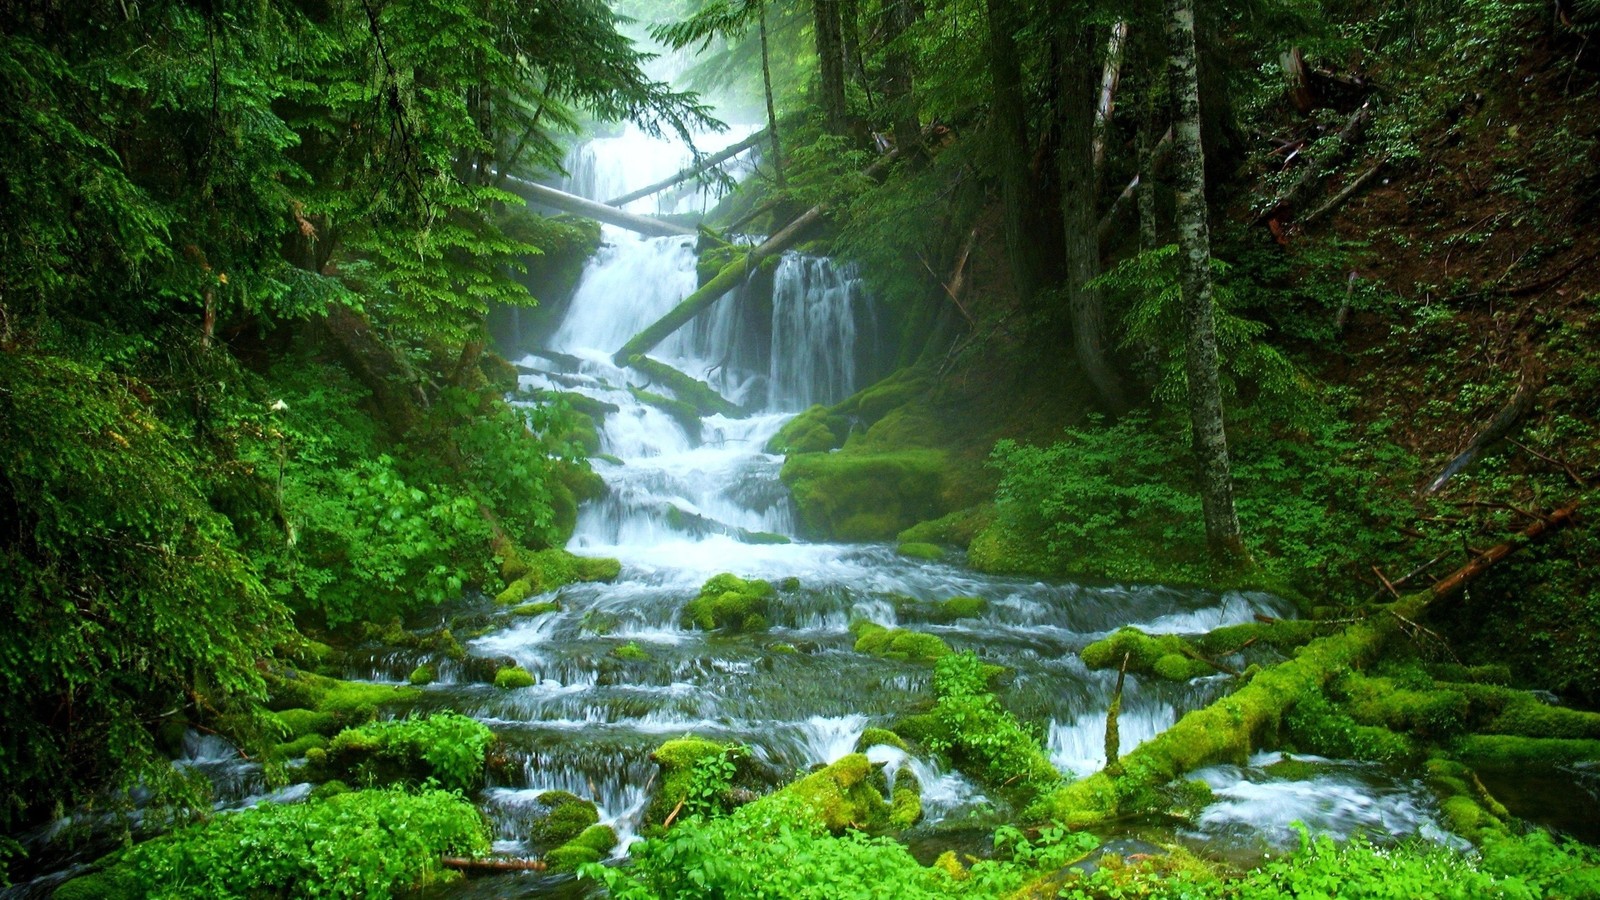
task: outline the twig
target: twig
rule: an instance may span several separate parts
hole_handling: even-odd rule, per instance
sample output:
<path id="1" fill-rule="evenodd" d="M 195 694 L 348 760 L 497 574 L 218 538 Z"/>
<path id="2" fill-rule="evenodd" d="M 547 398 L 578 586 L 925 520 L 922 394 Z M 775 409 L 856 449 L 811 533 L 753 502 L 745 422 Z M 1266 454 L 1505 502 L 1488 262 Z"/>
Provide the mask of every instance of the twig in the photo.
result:
<path id="1" fill-rule="evenodd" d="M 1562 460 L 1548 456 L 1516 440 L 1509 440 L 1513 445 L 1542 460 L 1562 468 L 1574 481 L 1580 488 L 1587 489 L 1589 485 L 1573 468 L 1570 464 Z"/>
<path id="2" fill-rule="evenodd" d="M 1395 587 L 1379 568 L 1375 563 L 1370 567 L 1383 585 L 1395 599 L 1399 599 L 1400 595 Z"/>
<path id="3" fill-rule="evenodd" d="M 687 798 L 680 800 L 663 823 L 663 829 L 669 828 L 676 817 L 683 808 Z"/>

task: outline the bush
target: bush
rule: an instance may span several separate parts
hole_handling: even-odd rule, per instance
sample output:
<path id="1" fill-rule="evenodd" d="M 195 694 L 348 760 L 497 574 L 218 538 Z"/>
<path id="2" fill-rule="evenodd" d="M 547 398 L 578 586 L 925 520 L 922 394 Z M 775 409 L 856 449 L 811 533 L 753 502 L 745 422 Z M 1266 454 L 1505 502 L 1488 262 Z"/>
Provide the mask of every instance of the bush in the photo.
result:
<path id="1" fill-rule="evenodd" d="M 269 896 L 384 898 L 449 877 L 439 864 L 440 857 L 485 855 L 490 849 L 488 829 L 480 813 L 458 794 L 435 790 L 412 794 L 389 789 L 346 793 L 297 805 L 266 805 L 217 818 L 132 847 L 120 854 L 112 868 L 94 877 L 129 889 L 125 897 L 209 900 Z"/>
<path id="2" fill-rule="evenodd" d="M 472 790 L 482 783 L 486 751 L 495 739 L 493 733 L 480 722 L 456 713 L 439 713 L 423 718 L 410 718 L 372 723 L 340 732 L 328 746 L 328 765 L 333 776 L 360 783 L 404 779 L 416 782 L 432 779 L 448 789 Z"/>

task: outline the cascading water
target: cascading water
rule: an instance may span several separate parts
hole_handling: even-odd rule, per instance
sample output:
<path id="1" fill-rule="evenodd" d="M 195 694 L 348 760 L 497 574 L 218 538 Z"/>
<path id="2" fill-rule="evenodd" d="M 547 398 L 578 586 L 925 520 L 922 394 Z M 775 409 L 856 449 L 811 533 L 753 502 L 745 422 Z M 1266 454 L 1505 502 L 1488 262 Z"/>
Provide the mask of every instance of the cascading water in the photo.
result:
<path id="1" fill-rule="evenodd" d="M 1091 587 L 979 576 L 957 565 L 907 560 L 885 546 L 796 542 L 790 500 L 778 477 L 782 459 L 764 451 L 769 438 L 799 409 L 844 398 L 882 370 L 875 305 L 854 271 L 824 259 L 787 254 L 773 273 L 770 299 L 755 284 L 724 297 L 650 355 L 710 385 L 751 414 L 685 420 L 649 398 L 672 391 L 612 362 L 611 356 L 628 338 L 680 302 L 697 284 L 693 238 L 644 238 L 606 228 L 603 247 L 589 264 L 564 320 L 547 341 L 548 351 L 521 360 L 525 388 L 582 394 L 604 414 L 597 466 L 608 492 L 582 507 L 571 550 L 622 560 L 622 575 L 612 584 L 577 584 L 534 600 L 556 600 L 560 610 L 525 620 L 502 612 L 504 626 L 470 643 L 473 656 L 515 660 L 535 675 L 535 685 L 507 692 L 460 675 L 427 687 L 422 706 L 461 710 L 491 725 L 516 761 L 482 797 L 503 851 L 533 852 L 524 838 L 543 791 L 562 790 L 592 798 L 628 846 L 648 800 L 654 769 L 647 755 L 664 740 L 688 734 L 746 744 L 777 781 L 855 750 L 866 727 L 887 724 L 928 697 L 930 668 L 856 653 L 848 626 L 856 618 L 938 634 L 957 650 L 973 650 L 1014 670 L 1006 701 L 1029 719 L 1049 722 L 1049 752 L 1062 772 L 1081 776 L 1103 764 L 1104 717 L 1117 676 L 1085 669 L 1075 651 L 1126 623 L 1166 633 L 1191 633 L 1292 609 L 1267 594 L 1193 592 L 1162 587 Z M 763 632 L 712 637 L 683 625 L 682 608 L 707 578 L 724 571 L 780 584 Z M 896 772 L 909 767 L 924 789 L 925 828 L 993 824 L 997 802 L 960 774 L 892 747 L 874 747 L 871 758 Z M 1128 678 L 1121 721 L 1124 753 L 1227 689 L 1218 678 L 1178 684 Z M 588 144 L 570 187 L 599 200 L 650 181 L 681 164 L 647 160 L 648 142 L 626 135 Z M 955 596 L 982 596 L 990 602 L 979 616 L 949 623 L 933 604 Z M 1255 769 L 1213 774 L 1222 794 L 1244 796 Z M 382 660 L 351 674 L 401 679 L 407 660 Z M 1414 795 L 1398 793 L 1419 814 L 1389 817 L 1398 828 L 1432 820 Z M 613 652 L 630 643 L 642 650 L 644 659 L 621 658 Z"/>

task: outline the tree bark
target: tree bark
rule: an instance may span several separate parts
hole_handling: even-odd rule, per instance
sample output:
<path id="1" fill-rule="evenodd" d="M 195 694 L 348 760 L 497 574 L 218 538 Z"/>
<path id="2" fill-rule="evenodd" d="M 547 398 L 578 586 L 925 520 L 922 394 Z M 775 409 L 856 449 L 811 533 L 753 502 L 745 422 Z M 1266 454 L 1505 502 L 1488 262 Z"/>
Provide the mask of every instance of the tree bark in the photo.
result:
<path id="1" fill-rule="evenodd" d="M 781 157 L 781 150 L 770 69 L 767 21 L 765 0 L 759 0 L 760 4 L 758 11 L 758 27 L 761 53 L 762 73 L 766 110 L 768 119 L 768 130 L 772 151 L 772 161 L 776 183 L 781 190 L 785 183 Z"/>
<path id="2" fill-rule="evenodd" d="M 1094 388 L 1101 404 L 1111 415 L 1119 415 L 1127 408 L 1121 387 L 1104 354 L 1104 314 L 1100 292 L 1089 285 L 1100 273 L 1098 230 L 1095 212 L 1097 175 L 1095 162 L 1097 110 L 1100 82 L 1095 50 L 1101 44 L 1097 30 L 1089 26 L 1063 26 L 1057 30 L 1058 93 L 1057 125 L 1061 141 L 1056 156 L 1062 195 L 1061 208 L 1064 239 L 1065 295 L 1072 326 L 1074 357 Z"/>
<path id="3" fill-rule="evenodd" d="M 1168 0 L 1169 74 L 1174 107 L 1176 212 L 1182 273 L 1182 302 L 1187 330 L 1186 367 L 1191 428 L 1200 471 L 1200 489 L 1208 545 L 1214 559 L 1227 563 L 1242 561 L 1246 557 L 1233 497 L 1233 489 L 1218 375 L 1218 354 L 1215 334 L 1208 215 L 1206 199 L 1196 41 L 1194 28 L 1196 0 Z"/>
<path id="4" fill-rule="evenodd" d="M 846 117 L 844 78 L 844 56 L 841 20 L 838 0 L 812 0 L 816 49 L 819 61 L 821 100 L 828 132 L 841 136 L 845 131 Z"/>
<path id="5" fill-rule="evenodd" d="M 884 0 L 879 11 L 884 23 L 886 50 L 884 69 L 883 91 L 888 111 L 892 119 L 895 145 L 908 153 L 920 138 L 921 127 L 914 95 L 914 79 L 911 58 L 904 45 L 904 34 L 916 22 L 917 12 L 911 0 Z"/>
<path id="6" fill-rule="evenodd" d="M 1020 56 L 1015 37 L 1023 23 L 1015 0 L 986 0 L 989 39 L 988 48 L 992 93 L 995 140 L 1002 199 L 1006 245 L 1016 295 L 1026 302 L 1035 297 L 1043 282 L 1043 268 L 1033 230 L 1029 227 L 1035 203 L 1030 190 L 1030 163 L 1026 111 L 1023 101 Z"/>

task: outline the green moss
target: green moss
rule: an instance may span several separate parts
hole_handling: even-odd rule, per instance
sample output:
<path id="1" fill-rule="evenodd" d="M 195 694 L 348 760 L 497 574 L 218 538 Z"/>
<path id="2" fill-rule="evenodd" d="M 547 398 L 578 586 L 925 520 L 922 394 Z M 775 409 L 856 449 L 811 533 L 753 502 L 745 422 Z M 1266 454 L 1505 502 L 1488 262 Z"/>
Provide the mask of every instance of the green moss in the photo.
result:
<path id="1" fill-rule="evenodd" d="M 518 565 L 511 570 L 521 572 L 495 599 L 503 605 L 518 604 L 532 596 L 550 591 L 575 582 L 610 582 L 620 574 L 620 562 L 614 559 L 581 557 L 564 550 L 552 548 L 532 553 L 522 552 L 518 554 Z"/>
<path id="2" fill-rule="evenodd" d="M 873 766 L 863 754 L 850 754 L 819 770 L 752 804 L 753 813 L 758 815 L 763 808 L 795 806 L 806 811 L 829 830 L 838 833 L 850 828 L 869 830 L 883 827 L 888 821 L 889 807 L 879 790 L 872 785 Z"/>
<path id="3" fill-rule="evenodd" d="M 794 654 L 798 653 L 798 649 L 793 644 L 785 642 L 780 642 L 771 645 L 767 648 L 769 652 L 781 654 Z"/>
<path id="4" fill-rule="evenodd" d="M 408 683 L 415 686 L 424 686 L 432 683 L 436 679 L 437 674 L 433 666 L 426 664 L 420 664 L 408 676 Z"/>
<path id="5" fill-rule="evenodd" d="M 1195 652 L 1186 640 L 1176 635 L 1147 635 L 1135 628 L 1126 627 L 1085 647 L 1080 655 L 1087 666 L 1093 669 L 1119 669 L 1126 655 L 1128 672 L 1147 674 L 1172 680 L 1184 681 L 1216 673 L 1217 669 L 1195 657 Z"/>
<path id="6" fill-rule="evenodd" d="M 643 821 L 648 825 L 662 825 L 680 803 L 687 802 L 695 785 L 696 770 L 718 759 L 727 759 L 740 765 L 744 760 L 740 748 L 702 739 L 688 737 L 664 742 L 650 756 L 660 769 L 659 789 L 646 810 Z"/>
<path id="7" fill-rule="evenodd" d="M 629 642 L 612 649 L 611 655 L 616 658 L 627 661 L 640 661 L 649 659 L 650 655 L 635 642 Z"/>
<path id="8" fill-rule="evenodd" d="M 856 745 L 856 752 L 865 752 L 869 747 L 884 745 L 894 747 L 903 751 L 909 749 L 905 741 L 894 732 L 883 728 L 870 727 L 864 730 Z"/>
<path id="9" fill-rule="evenodd" d="M 500 669 L 496 672 L 494 683 L 496 687 L 507 690 L 532 686 L 535 682 L 533 676 L 524 668 L 520 666 L 508 666 Z"/>
<path id="10" fill-rule="evenodd" d="M 629 365 L 655 382 L 669 388 L 678 399 L 692 405 L 701 416 L 719 415 L 734 418 L 744 415 L 745 411 L 724 397 L 709 385 L 666 364 L 642 355 L 637 355 L 629 359 Z"/>
<path id="11" fill-rule="evenodd" d="M 330 733 L 338 728 L 370 721 L 381 706 L 414 702 L 422 694 L 417 688 L 345 681 L 285 668 L 268 673 L 269 707 L 282 713 L 294 709 L 309 710 L 332 715 L 331 723 L 320 720 L 316 728 L 321 733 Z"/>
<path id="12" fill-rule="evenodd" d="M 320 734 L 307 734 L 288 742 L 276 745 L 273 750 L 273 755 L 280 759 L 294 759 L 306 756 L 310 750 L 325 748 L 328 744 L 328 739 Z"/>
<path id="13" fill-rule="evenodd" d="M 573 843 L 569 843 L 556 848 L 543 855 L 543 860 L 551 873 L 570 873 L 587 864 L 600 862 L 604 857 L 602 853 L 591 848 Z"/>
<path id="14" fill-rule="evenodd" d="M 987 610 L 989 605 L 987 600 L 981 597 L 964 596 L 950 598 L 934 605 L 931 617 L 934 622 L 947 623 L 963 619 L 981 617 Z"/>
<path id="15" fill-rule="evenodd" d="M 1464 763 L 1480 769 L 1505 770 L 1522 768 L 1543 769 L 1579 763 L 1600 761 L 1600 741 L 1590 740 L 1528 737 L 1508 735 L 1467 735 L 1453 745 L 1454 754 Z"/>
<path id="16" fill-rule="evenodd" d="M 557 847 L 572 842 L 592 826 L 598 823 L 598 811 L 595 804 L 564 791 L 552 791 L 539 795 L 539 803 L 548 809 L 548 813 L 530 825 L 529 835 L 533 842 L 542 846 Z M 594 847 L 585 847 L 592 851 Z"/>
<path id="17" fill-rule="evenodd" d="M 1409 739 L 1381 725 L 1362 724 L 1343 709 L 1330 702 L 1321 690 L 1309 690 L 1294 703 L 1285 721 L 1290 737 L 1298 749 L 1326 756 L 1390 762 L 1408 759 L 1416 755 L 1416 748 Z"/>
<path id="18" fill-rule="evenodd" d="M 949 477 L 950 461 L 945 452 L 936 450 L 911 450 L 881 453 L 850 452 L 790 455 L 780 475 L 793 494 L 800 530 L 805 537 L 847 540 L 887 540 L 913 524 L 948 512 L 953 503 L 946 491 L 954 485 Z"/>
<path id="19" fill-rule="evenodd" d="M 765 449 L 768 453 L 780 454 L 824 452 L 842 447 L 850 431 L 850 421 L 848 417 L 831 412 L 827 407 L 816 405 L 803 412 L 785 424 L 769 441 Z"/>
<path id="20" fill-rule="evenodd" d="M 769 600 L 775 593 L 770 583 L 762 580 L 745 580 L 731 574 L 720 574 L 709 579 L 696 597 L 685 605 L 682 616 L 685 624 L 709 631 L 719 628 L 741 631 L 761 630 L 766 627 L 766 614 Z"/>
<path id="21" fill-rule="evenodd" d="M 962 548 L 968 548 L 976 535 L 993 522 L 994 510 L 993 504 L 985 503 L 958 510 L 937 518 L 921 522 L 901 532 L 897 537 L 898 541 L 956 545 Z"/>
<path id="22" fill-rule="evenodd" d="M 1266 646 L 1286 653 L 1331 630 L 1327 624 L 1310 619 L 1283 619 L 1271 622 L 1250 622 L 1218 628 L 1194 639 L 1194 645 L 1204 655 L 1215 658 L 1237 652 L 1249 646 Z"/>
<path id="23" fill-rule="evenodd" d="M 917 824 L 923 817 L 922 792 L 920 782 L 909 767 L 903 767 L 897 772 L 892 793 L 888 820 L 889 826 L 896 830 L 905 830 Z"/>
<path id="24" fill-rule="evenodd" d="M 348 784 L 341 780 L 333 779 L 318 785 L 313 790 L 311 796 L 315 799 L 326 799 L 353 791 Z"/>
<path id="25" fill-rule="evenodd" d="M 60 900 L 143 900 L 146 893 L 138 878 L 132 872 L 114 866 L 106 870 L 68 880 L 59 886 L 50 897 Z"/>
<path id="26" fill-rule="evenodd" d="M 933 661 L 948 655 L 952 652 L 948 644 L 936 635 L 914 632 L 902 629 L 890 629 L 870 622 L 851 628 L 858 635 L 854 647 L 856 651 L 890 659 L 909 661 Z"/>
<path id="27" fill-rule="evenodd" d="M 1491 833 L 1505 833 L 1505 820 L 1510 817 L 1505 807 L 1493 798 L 1470 768 L 1456 761 L 1436 758 L 1426 762 L 1427 783 L 1440 795 L 1441 807 L 1449 830 L 1475 843 L 1481 843 L 1485 835 Z"/>
<path id="28" fill-rule="evenodd" d="M 994 669 L 969 652 L 949 656 L 936 663 L 934 681 L 936 730 L 925 740 L 932 748 L 945 750 L 963 771 L 997 791 L 1024 802 L 1056 787 L 1062 779 L 1044 752 L 1037 736 L 1031 733 L 1002 706 L 988 687 Z M 901 721 L 902 734 L 908 723 Z"/>
<path id="29" fill-rule="evenodd" d="M 541 601 L 522 604 L 513 608 L 511 612 L 515 615 L 527 617 L 533 617 L 559 611 L 562 607 L 558 601 Z"/>
<path id="30" fill-rule="evenodd" d="M 1062 560 L 1049 553 L 1037 535 L 1031 535 L 1000 518 L 995 518 L 973 536 L 968 547 L 968 564 L 977 571 L 994 574 L 1024 575 L 1049 577 L 1066 574 Z"/>
<path id="31" fill-rule="evenodd" d="M 342 731 L 332 739 L 318 765 L 327 776 L 365 785 L 378 785 L 399 782 L 418 785 L 430 779 L 451 790 L 469 791 L 482 785 L 487 753 L 494 740 L 492 732 L 481 723 L 458 713 L 446 713 L 377 722 Z"/>
<path id="32" fill-rule="evenodd" d="M 627 389 L 639 402 L 656 408 L 675 420 L 694 441 L 700 440 L 703 423 L 699 412 L 693 404 L 688 402 L 631 386 Z"/>
<path id="33" fill-rule="evenodd" d="M 1355 673 L 1348 673 L 1330 685 L 1334 694 L 1344 699 L 1344 707 L 1352 719 L 1362 724 L 1384 727 L 1396 731 L 1409 731 L 1423 738 L 1437 740 L 1465 731 L 1469 705 L 1466 695 L 1452 690 L 1416 690 L 1399 687 L 1392 678 L 1374 678 Z"/>
<path id="34" fill-rule="evenodd" d="M 311 734 L 330 736 L 338 731 L 340 726 L 335 716 L 331 713 L 296 708 L 279 711 L 273 715 L 282 727 L 286 738 L 292 740 Z"/>
<path id="35" fill-rule="evenodd" d="M 1600 714 L 1545 704 L 1532 695 L 1524 692 L 1515 692 L 1515 696 L 1507 703 L 1502 711 L 1490 721 L 1484 730 L 1500 734 L 1563 739 L 1600 739 Z"/>
<path id="36" fill-rule="evenodd" d="M 922 560 L 935 561 L 944 557 L 944 550 L 935 544 L 929 543 L 907 542 L 898 545 L 897 551 L 899 555 Z"/>

